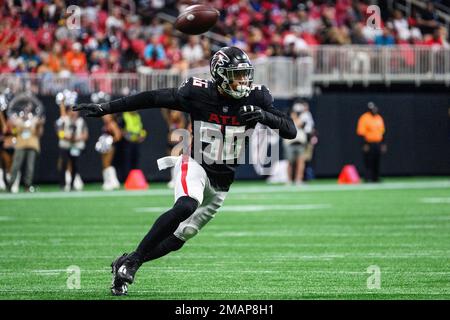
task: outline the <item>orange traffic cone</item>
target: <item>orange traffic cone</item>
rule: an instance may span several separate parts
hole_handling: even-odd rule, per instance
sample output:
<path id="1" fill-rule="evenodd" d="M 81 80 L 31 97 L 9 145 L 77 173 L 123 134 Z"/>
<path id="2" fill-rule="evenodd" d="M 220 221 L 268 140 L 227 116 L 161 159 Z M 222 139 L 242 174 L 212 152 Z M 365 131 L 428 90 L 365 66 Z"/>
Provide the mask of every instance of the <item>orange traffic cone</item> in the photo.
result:
<path id="1" fill-rule="evenodd" d="M 338 180 L 338 184 L 356 184 L 360 183 L 360 177 L 357 170 L 354 165 L 345 165 L 339 175 Z"/>
<path id="2" fill-rule="evenodd" d="M 144 190 L 148 188 L 148 183 L 147 183 L 143 173 L 140 169 L 134 169 L 132 170 L 131 170 L 125 182 L 124 186 L 126 190 Z"/>

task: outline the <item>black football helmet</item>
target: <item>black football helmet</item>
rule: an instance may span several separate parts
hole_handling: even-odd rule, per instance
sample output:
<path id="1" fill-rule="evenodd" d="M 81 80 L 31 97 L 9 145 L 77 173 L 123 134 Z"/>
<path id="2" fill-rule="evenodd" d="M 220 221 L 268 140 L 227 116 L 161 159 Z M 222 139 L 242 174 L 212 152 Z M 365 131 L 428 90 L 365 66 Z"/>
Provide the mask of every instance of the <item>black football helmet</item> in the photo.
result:
<path id="1" fill-rule="evenodd" d="M 210 71 L 213 79 L 218 87 L 230 96 L 236 99 L 240 99 L 249 95 L 252 86 L 254 75 L 254 68 L 247 54 L 242 50 L 236 47 L 223 47 L 212 56 L 210 63 Z M 239 82 L 235 90 L 230 86 L 235 80 Z"/>

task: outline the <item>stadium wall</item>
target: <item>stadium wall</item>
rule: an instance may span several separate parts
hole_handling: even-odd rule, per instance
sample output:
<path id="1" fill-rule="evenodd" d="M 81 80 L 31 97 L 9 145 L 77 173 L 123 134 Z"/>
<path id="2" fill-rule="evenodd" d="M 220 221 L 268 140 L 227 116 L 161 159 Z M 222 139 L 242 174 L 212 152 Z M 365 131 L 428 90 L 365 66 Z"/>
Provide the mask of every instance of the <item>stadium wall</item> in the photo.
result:
<path id="1" fill-rule="evenodd" d="M 360 115 L 367 110 L 367 102 L 372 101 L 379 105 L 380 113 L 385 120 L 386 132 L 385 138 L 389 151 L 383 156 L 381 164 L 381 172 L 385 175 L 450 175 L 450 92 L 431 90 L 426 92 L 428 88 L 400 87 L 378 91 L 374 88 L 364 90 L 350 89 L 343 91 L 328 90 L 321 95 L 313 98 L 311 102 L 313 113 L 317 122 L 320 143 L 314 160 L 318 175 L 327 176 L 335 176 L 341 170 L 342 166 L 348 163 L 355 164 L 362 173 L 362 157 L 359 138 L 355 134 L 357 122 Z"/>
<path id="2" fill-rule="evenodd" d="M 382 159 L 382 174 L 390 176 L 401 175 L 450 175 L 450 93 L 443 90 L 436 92 L 424 92 L 424 90 L 383 90 L 369 89 L 365 90 L 335 89 L 325 89 L 310 100 L 311 110 L 316 121 L 316 127 L 319 133 L 319 140 L 313 161 L 316 177 L 336 177 L 345 164 L 355 164 L 362 174 L 362 158 L 360 150 L 360 143 L 355 133 L 358 117 L 366 111 L 367 101 L 373 101 L 378 105 L 386 123 L 388 152 Z M 151 181 L 167 180 L 169 176 L 168 170 L 159 172 L 155 161 L 166 154 L 166 144 L 167 128 L 159 110 L 145 110 L 140 112 L 149 135 L 141 147 L 141 166 L 147 178 Z M 36 183 L 57 183 L 58 177 L 56 166 L 58 155 L 58 144 L 54 126 L 59 111 L 52 96 L 39 96 L 46 108 L 46 122 L 44 135 L 41 140 L 42 150 L 37 166 Z M 95 151 L 94 146 L 102 130 L 102 121 L 95 119 L 87 119 L 90 138 L 82 158 L 81 174 L 85 181 L 102 181 L 100 155 Z M 251 165 L 239 167 L 237 174 L 238 179 L 258 178 Z M 276 100 L 275 105 L 280 108 L 287 108 L 292 104 L 292 100 Z M 78 102 L 89 102 L 89 96 L 81 96 Z"/>

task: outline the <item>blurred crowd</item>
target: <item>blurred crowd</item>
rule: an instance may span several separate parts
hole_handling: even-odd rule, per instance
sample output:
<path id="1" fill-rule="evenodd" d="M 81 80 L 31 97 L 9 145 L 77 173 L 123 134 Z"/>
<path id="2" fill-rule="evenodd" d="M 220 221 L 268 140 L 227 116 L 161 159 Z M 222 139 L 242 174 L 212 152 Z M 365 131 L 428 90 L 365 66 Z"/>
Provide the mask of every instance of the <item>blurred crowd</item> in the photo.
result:
<path id="1" fill-rule="evenodd" d="M 117 5 L 126 1 L 91 0 L 71 1 L 28 0 L 23 1 L 1 0 L 0 19 L 0 73 L 12 72 L 55 73 L 68 76 L 72 74 L 98 74 L 114 72 L 134 72 L 139 68 L 186 70 L 193 67 L 207 64 L 212 51 L 223 45 L 234 45 L 248 51 L 252 58 L 260 56 L 285 56 L 296 57 L 309 47 L 320 44 L 336 45 L 363 44 L 382 46 L 409 44 L 449 47 L 448 30 L 439 23 L 435 8 L 431 0 L 424 10 L 413 10 L 411 16 L 407 17 L 399 10 L 383 14 L 379 30 L 367 24 L 369 1 L 363 0 L 290 0 L 286 1 L 246 0 L 219 0 L 201 1 L 221 10 L 220 19 L 211 31 L 219 36 L 213 37 L 184 35 L 174 29 L 173 24 L 157 17 L 158 13 L 175 16 L 187 6 L 196 1 L 150 1 L 136 0 L 134 8 Z M 80 7 L 80 21 L 74 18 L 74 11 L 69 9 L 72 4 Z"/>

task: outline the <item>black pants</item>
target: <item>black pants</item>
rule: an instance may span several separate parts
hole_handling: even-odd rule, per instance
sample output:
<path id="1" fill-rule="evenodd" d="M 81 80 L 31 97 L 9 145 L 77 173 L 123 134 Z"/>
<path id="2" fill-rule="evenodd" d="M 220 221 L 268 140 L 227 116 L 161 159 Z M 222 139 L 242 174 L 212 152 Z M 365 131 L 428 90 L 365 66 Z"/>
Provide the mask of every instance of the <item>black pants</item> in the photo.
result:
<path id="1" fill-rule="evenodd" d="M 60 149 L 61 164 L 60 179 L 60 187 L 63 188 L 65 187 L 65 173 L 67 169 L 70 160 L 71 166 L 71 190 L 72 188 L 73 190 L 75 177 L 78 173 L 79 167 L 79 156 L 74 156 L 70 154 L 70 149 Z"/>
<path id="2" fill-rule="evenodd" d="M 114 156 L 113 165 L 116 168 L 119 180 L 123 182 L 127 179 L 129 172 L 133 169 L 139 169 L 140 147 L 140 143 L 133 143 L 123 139 L 115 144 L 115 152 Z"/>
<path id="3" fill-rule="evenodd" d="M 126 179 L 130 171 L 134 169 L 138 169 L 139 167 L 140 148 L 140 144 L 138 143 L 134 143 L 126 141 L 124 141 L 123 146 L 123 169 L 124 179 Z"/>
<path id="4" fill-rule="evenodd" d="M 369 147 L 368 151 L 363 153 L 364 158 L 365 172 L 365 180 L 368 182 L 378 182 L 379 180 L 380 163 L 381 153 L 381 143 L 368 143 Z"/>

